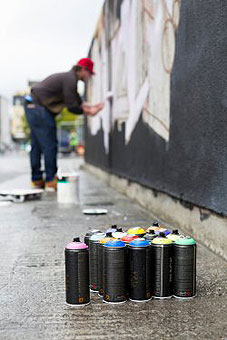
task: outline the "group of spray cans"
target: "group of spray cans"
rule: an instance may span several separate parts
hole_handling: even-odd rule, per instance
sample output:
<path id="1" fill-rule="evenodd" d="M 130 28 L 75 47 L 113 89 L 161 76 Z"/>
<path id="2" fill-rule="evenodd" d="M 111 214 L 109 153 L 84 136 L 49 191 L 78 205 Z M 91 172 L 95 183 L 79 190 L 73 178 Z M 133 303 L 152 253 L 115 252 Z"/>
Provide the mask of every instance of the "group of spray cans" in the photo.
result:
<path id="1" fill-rule="evenodd" d="M 178 234 L 178 230 L 171 231 L 160 226 L 158 222 L 154 222 L 146 231 L 142 228 L 131 228 L 126 232 L 114 225 L 104 233 L 99 230 L 91 230 L 85 235 L 84 243 L 77 238 L 67 245 L 65 251 L 66 287 L 66 302 L 71 305 L 87 305 L 90 301 L 90 292 L 97 292 L 104 302 L 109 303 L 123 303 L 129 300 L 137 302 L 149 301 L 151 298 L 164 299 L 172 297 L 189 299 L 196 295 L 196 243 L 192 238 Z"/>

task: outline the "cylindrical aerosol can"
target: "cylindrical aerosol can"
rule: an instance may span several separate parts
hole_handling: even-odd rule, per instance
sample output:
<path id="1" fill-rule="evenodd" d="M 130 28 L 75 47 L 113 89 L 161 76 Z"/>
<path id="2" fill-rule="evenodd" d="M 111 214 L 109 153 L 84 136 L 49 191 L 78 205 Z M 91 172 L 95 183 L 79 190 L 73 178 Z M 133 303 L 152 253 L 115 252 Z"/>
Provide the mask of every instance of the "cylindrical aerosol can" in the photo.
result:
<path id="1" fill-rule="evenodd" d="M 108 236 L 103 238 L 99 241 L 98 252 L 98 282 L 99 296 L 102 296 L 103 294 L 103 245 L 108 242 L 112 240 L 117 240 L 111 237 L 112 233 L 110 232 L 108 232 L 107 235 Z"/>
<path id="2" fill-rule="evenodd" d="M 173 245 L 173 293 L 174 297 L 181 298 L 193 298 L 196 294 L 196 244 L 195 240 L 189 237 L 180 237 Z"/>
<path id="3" fill-rule="evenodd" d="M 171 231 L 165 228 L 161 227 L 157 228 L 159 229 L 154 230 L 155 232 L 155 234 L 160 235 L 160 233 L 162 233 L 166 236 L 171 233 Z"/>
<path id="4" fill-rule="evenodd" d="M 127 235 L 127 233 L 122 231 L 122 228 L 119 228 L 117 231 L 112 233 L 112 237 L 113 237 L 120 240 L 121 238 Z"/>
<path id="5" fill-rule="evenodd" d="M 159 298 L 159 299 L 172 297 L 172 241 L 166 238 L 164 234 L 160 233 L 162 234 L 151 242 L 151 247 L 152 269 L 152 294 L 154 298 Z"/>
<path id="6" fill-rule="evenodd" d="M 159 235 L 155 234 L 155 231 L 153 230 L 151 230 L 145 234 L 144 237 L 144 238 L 150 242 Z"/>
<path id="7" fill-rule="evenodd" d="M 180 235 L 177 229 L 176 230 L 172 230 L 172 231 L 171 233 L 167 235 L 167 238 L 173 241 L 174 242 L 180 238 L 181 237 L 183 236 L 181 235 Z"/>
<path id="8" fill-rule="evenodd" d="M 136 235 L 127 235 L 123 237 L 122 236 L 121 241 L 122 241 L 127 245 L 132 241 L 135 239 L 136 239 L 140 238 Z"/>
<path id="9" fill-rule="evenodd" d="M 103 301 L 107 303 L 124 303 L 127 299 L 127 278 L 126 274 L 127 264 L 127 258 L 126 247 L 123 241 L 115 240 L 117 241 L 110 241 L 103 245 L 103 291 L 104 289 L 103 297 Z"/>
<path id="10" fill-rule="evenodd" d="M 89 230 L 86 234 L 84 238 L 84 242 L 88 247 L 89 245 L 89 239 L 90 239 L 92 235 L 99 233 L 103 233 L 101 231 L 97 229 L 92 229 L 94 230 Z"/>
<path id="11" fill-rule="evenodd" d="M 146 232 L 143 228 L 139 227 L 134 227 L 129 229 L 128 228 L 127 234 L 130 235 L 135 235 L 139 237 L 143 237 L 144 236 Z"/>
<path id="12" fill-rule="evenodd" d="M 68 244 L 65 249 L 65 274 L 66 280 L 65 278 L 66 292 L 66 303 L 70 305 L 77 306 L 81 306 L 86 305 L 90 303 L 89 277 L 89 261 L 88 248 L 86 244 L 81 242 L 75 242 L 75 241 Z"/>
<path id="13" fill-rule="evenodd" d="M 92 235 L 89 241 L 89 263 L 90 283 L 90 288 L 92 292 L 98 292 L 98 251 L 99 241 L 106 236 L 105 235 L 104 233 L 98 233 L 100 234 L 96 234 Z"/>
<path id="14" fill-rule="evenodd" d="M 112 233 L 118 231 L 118 229 L 121 229 L 116 226 L 118 225 L 113 225 L 105 231 L 106 234 L 110 232 Z"/>
<path id="15" fill-rule="evenodd" d="M 128 250 L 129 272 L 129 299 L 136 302 L 140 302 L 147 301 L 151 299 L 151 255 L 150 251 L 151 249 L 149 241 L 144 239 L 139 238 L 130 242 Z"/>
<path id="16" fill-rule="evenodd" d="M 147 228 L 146 232 L 149 232 L 151 230 L 157 230 L 161 227 L 160 226 L 159 222 L 156 221 L 155 220 L 151 226 Z"/>

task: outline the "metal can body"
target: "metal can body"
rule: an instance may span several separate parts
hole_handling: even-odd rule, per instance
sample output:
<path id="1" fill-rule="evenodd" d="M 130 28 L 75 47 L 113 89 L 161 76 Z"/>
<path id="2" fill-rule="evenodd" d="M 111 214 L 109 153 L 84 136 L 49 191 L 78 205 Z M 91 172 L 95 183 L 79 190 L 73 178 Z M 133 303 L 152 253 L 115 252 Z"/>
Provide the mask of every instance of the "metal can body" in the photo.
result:
<path id="1" fill-rule="evenodd" d="M 128 249 L 129 276 L 129 299 L 136 302 L 140 302 L 150 300 L 151 296 L 151 250 L 149 242 L 150 241 L 138 239 L 130 242 Z"/>
<path id="2" fill-rule="evenodd" d="M 103 247 L 103 291 L 104 289 L 103 297 L 103 301 L 109 303 L 124 303 L 127 299 L 127 278 L 126 274 L 127 264 L 127 258 L 126 247 L 123 241 L 113 241 L 106 243 Z"/>
<path id="3" fill-rule="evenodd" d="M 113 239 L 114 238 L 109 237 L 105 237 L 99 241 L 98 252 L 98 287 L 99 295 L 102 296 L 104 291 L 103 290 L 103 245 L 109 241 Z"/>
<path id="4" fill-rule="evenodd" d="M 85 305 L 90 303 L 89 277 L 89 258 L 87 246 L 82 249 L 69 249 L 68 245 L 65 250 L 65 275 L 66 279 L 65 283 L 66 287 L 66 300 L 67 304 L 74 305 Z"/>
<path id="5" fill-rule="evenodd" d="M 173 246 L 173 296 L 180 298 L 188 298 L 196 296 L 196 244 L 178 244 L 178 239 Z"/>
<path id="6" fill-rule="evenodd" d="M 99 243 L 100 239 L 104 238 L 105 236 L 105 234 L 96 234 L 91 237 L 89 241 L 89 262 L 90 282 L 90 287 L 91 291 L 96 292 L 98 292 L 99 288 L 98 287 L 99 282 L 98 281 L 98 265 L 99 259 L 98 255 Z"/>
<path id="7" fill-rule="evenodd" d="M 152 294 L 154 298 L 168 298 L 172 297 L 172 240 L 165 239 L 170 243 L 162 244 L 153 243 L 154 241 L 158 242 L 158 238 L 152 241 L 151 246 L 152 270 Z"/>

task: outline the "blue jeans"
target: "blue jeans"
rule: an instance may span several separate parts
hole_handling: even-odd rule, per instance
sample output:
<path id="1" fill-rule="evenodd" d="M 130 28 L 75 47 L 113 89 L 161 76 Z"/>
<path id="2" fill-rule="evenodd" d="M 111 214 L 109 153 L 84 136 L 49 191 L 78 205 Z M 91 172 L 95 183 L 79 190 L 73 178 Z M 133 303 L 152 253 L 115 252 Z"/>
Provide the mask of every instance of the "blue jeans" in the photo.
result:
<path id="1" fill-rule="evenodd" d="M 53 180 L 57 172 L 57 140 L 56 125 L 54 115 L 44 107 L 39 105 L 35 103 L 25 103 L 25 110 L 26 116 L 31 132 L 31 147 L 30 158 L 32 173 L 32 181 L 40 180 L 43 179 L 43 173 L 41 170 L 41 155 L 44 154 L 45 172 L 45 179 L 47 182 Z"/>

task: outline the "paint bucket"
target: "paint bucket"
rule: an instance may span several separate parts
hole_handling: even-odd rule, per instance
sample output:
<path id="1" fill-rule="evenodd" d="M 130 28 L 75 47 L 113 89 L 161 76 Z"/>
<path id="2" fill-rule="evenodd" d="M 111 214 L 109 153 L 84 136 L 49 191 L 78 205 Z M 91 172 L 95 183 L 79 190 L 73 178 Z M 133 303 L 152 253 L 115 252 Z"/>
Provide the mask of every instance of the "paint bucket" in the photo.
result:
<path id="1" fill-rule="evenodd" d="M 58 203 L 67 204 L 79 204 L 79 174 L 77 173 L 72 172 L 70 173 L 59 173 L 58 176 L 57 195 L 57 199 Z"/>

